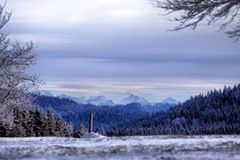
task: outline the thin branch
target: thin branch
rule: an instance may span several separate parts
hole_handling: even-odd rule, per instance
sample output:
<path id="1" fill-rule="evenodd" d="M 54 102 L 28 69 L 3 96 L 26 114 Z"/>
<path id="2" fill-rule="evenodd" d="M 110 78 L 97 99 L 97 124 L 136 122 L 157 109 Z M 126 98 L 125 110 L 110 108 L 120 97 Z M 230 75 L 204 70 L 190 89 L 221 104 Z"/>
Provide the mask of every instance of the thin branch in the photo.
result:
<path id="1" fill-rule="evenodd" d="M 240 1 L 238 0 L 160 0 L 153 0 L 155 6 L 163 9 L 169 14 L 174 13 L 176 12 L 181 13 L 180 16 L 175 18 L 174 20 L 180 23 L 172 30 L 176 31 L 191 27 L 192 29 L 196 29 L 199 23 L 205 20 L 207 21 L 208 25 L 218 22 L 218 21 L 222 23 L 219 30 L 224 31 L 228 34 L 230 38 L 234 38 L 239 39 L 240 37 L 239 29 L 240 25 L 239 23 L 240 9 Z"/>

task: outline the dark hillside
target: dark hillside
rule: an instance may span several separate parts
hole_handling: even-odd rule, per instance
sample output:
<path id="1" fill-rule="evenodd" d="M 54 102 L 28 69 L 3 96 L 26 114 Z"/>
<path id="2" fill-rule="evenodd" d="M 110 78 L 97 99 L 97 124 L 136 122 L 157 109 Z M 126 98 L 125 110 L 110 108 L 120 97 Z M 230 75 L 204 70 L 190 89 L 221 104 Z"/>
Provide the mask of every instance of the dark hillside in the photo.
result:
<path id="1" fill-rule="evenodd" d="M 181 134 L 185 135 L 198 134 L 240 134 L 240 84 L 232 88 L 226 87 L 222 90 L 215 90 L 210 92 L 205 95 L 200 94 L 200 95 L 191 98 L 185 102 L 176 106 L 172 108 L 166 112 L 160 112 L 145 116 L 133 121 L 127 123 L 118 127 L 116 127 L 108 131 L 108 135 L 114 136 L 141 135 L 150 135 L 173 134 Z"/>

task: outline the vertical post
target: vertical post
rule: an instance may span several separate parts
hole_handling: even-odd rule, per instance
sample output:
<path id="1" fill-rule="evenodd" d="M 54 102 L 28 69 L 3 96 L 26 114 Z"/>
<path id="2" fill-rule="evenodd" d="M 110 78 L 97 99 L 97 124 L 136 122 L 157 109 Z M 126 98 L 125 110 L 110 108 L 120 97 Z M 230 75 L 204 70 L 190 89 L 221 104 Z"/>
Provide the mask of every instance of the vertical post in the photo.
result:
<path id="1" fill-rule="evenodd" d="M 93 113 L 91 111 L 89 119 L 89 133 L 93 132 Z"/>

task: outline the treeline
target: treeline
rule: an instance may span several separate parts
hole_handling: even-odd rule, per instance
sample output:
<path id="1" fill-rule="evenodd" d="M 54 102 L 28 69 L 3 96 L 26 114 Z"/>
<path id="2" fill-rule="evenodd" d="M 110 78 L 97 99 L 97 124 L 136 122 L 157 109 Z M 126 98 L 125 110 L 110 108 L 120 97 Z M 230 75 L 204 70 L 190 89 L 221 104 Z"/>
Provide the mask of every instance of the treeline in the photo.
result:
<path id="1" fill-rule="evenodd" d="M 240 134 L 240 84 L 233 87 L 226 87 L 222 90 L 215 90 L 210 92 L 205 95 L 200 94 L 200 95 L 191 98 L 185 102 L 176 106 L 172 108 L 166 112 L 160 112 L 150 115 L 139 118 L 137 120 L 131 121 L 125 124 L 111 129 L 106 132 L 110 136 L 122 136 L 145 135 L 161 135 L 172 134 L 183 135 L 206 134 Z"/>
<path id="2" fill-rule="evenodd" d="M 50 105 L 56 114 L 61 114 L 63 118 L 66 122 L 72 123 L 74 127 L 78 127 L 81 122 L 86 126 L 90 125 L 89 124 L 89 114 L 91 111 L 94 115 L 94 132 L 103 132 L 114 126 L 120 125 L 132 120 L 139 118 L 146 115 L 149 115 L 154 112 L 161 111 L 165 111 L 174 105 L 163 103 L 159 103 L 157 104 L 144 106 L 138 103 L 133 103 L 125 105 L 105 106 L 96 106 L 89 104 L 79 104 L 72 100 L 65 98 L 54 97 L 34 95 L 34 104 L 40 106 L 42 111 L 46 111 Z"/>
<path id="3" fill-rule="evenodd" d="M 74 127 L 78 127 L 80 123 L 84 123 L 84 127 L 89 125 L 89 113 L 93 112 L 94 116 L 94 131 L 97 132 L 103 132 L 108 129 L 114 126 L 126 123 L 130 120 L 133 120 L 142 116 L 150 114 L 144 110 L 140 104 L 134 103 L 126 105 L 119 105 L 111 107 L 107 106 L 96 106 L 88 104 L 79 104 L 71 100 L 67 99 L 62 99 L 57 97 L 39 96 L 35 96 L 34 100 L 34 104 L 40 106 L 41 110 L 45 112 L 46 111 L 50 105 L 56 114 L 61 114 L 64 120 L 69 123 L 73 124 Z"/>
<path id="4" fill-rule="evenodd" d="M 72 125 L 65 122 L 60 114 L 55 118 L 53 111 L 49 108 L 46 113 L 40 111 L 40 109 L 38 108 L 27 110 L 21 110 L 18 108 L 14 108 L 14 116 L 13 121 L 11 125 L 14 127 L 9 127 L 5 126 L 0 123 L 0 136 L 3 137 L 32 137 L 49 136 L 70 137 L 79 137 L 84 134 L 85 128 L 82 124 L 79 128 L 74 128 Z"/>

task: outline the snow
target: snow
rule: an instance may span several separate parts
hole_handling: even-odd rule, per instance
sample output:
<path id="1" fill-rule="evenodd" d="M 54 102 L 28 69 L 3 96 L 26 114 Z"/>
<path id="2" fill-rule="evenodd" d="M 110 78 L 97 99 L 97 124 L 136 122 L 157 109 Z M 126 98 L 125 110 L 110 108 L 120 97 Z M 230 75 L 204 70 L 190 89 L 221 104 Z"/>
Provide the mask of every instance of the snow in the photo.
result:
<path id="1" fill-rule="evenodd" d="M 144 159 L 155 160 L 159 159 L 197 160 L 240 160 L 240 136 L 169 136 L 125 137 L 106 137 L 95 134 L 83 138 L 62 138 L 52 137 L 30 138 L 0 138 L 0 159 L 34 160 L 57 159 L 63 160 L 64 159 L 70 160 L 75 159 L 97 159 L 101 160 L 105 159 L 120 160 L 128 160 L 133 159 L 140 160 Z"/>
<path id="2" fill-rule="evenodd" d="M 105 106 L 103 105 L 109 106 L 113 106 L 114 104 L 112 100 L 108 99 L 104 96 L 92 96 L 88 98 L 88 104 L 90 104 L 100 106 Z"/>
<path id="3" fill-rule="evenodd" d="M 66 98 L 74 101 L 80 104 L 90 104 L 98 106 L 113 106 L 114 104 L 112 100 L 111 99 L 107 99 L 105 96 L 92 96 L 88 98 L 84 97 L 77 97 L 79 98 L 75 97 L 69 96 L 63 94 L 57 97 L 62 98 Z"/>
<path id="4" fill-rule="evenodd" d="M 97 133 L 92 132 L 90 133 L 85 132 L 81 137 L 82 138 L 106 138 L 106 137 Z"/>
<path id="5" fill-rule="evenodd" d="M 125 105 L 133 103 L 138 103 L 142 105 L 148 105 L 151 103 L 147 101 L 147 100 L 136 95 L 131 94 L 129 97 L 123 98 L 124 99 L 120 100 L 120 104 Z"/>

